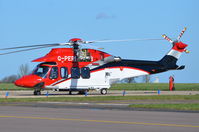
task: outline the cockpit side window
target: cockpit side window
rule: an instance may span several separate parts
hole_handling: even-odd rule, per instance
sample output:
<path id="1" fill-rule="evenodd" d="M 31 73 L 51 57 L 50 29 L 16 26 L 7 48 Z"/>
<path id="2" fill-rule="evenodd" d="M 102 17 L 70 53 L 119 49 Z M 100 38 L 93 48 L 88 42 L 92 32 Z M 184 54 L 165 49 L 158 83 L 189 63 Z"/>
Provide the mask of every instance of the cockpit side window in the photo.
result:
<path id="1" fill-rule="evenodd" d="M 65 78 L 64 79 L 68 78 L 68 68 L 66 67 L 62 67 L 61 66 L 60 71 L 61 78 Z"/>
<path id="2" fill-rule="evenodd" d="M 57 79 L 58 77 L 58 67 L 52 67 L 50 74 L 50 79 Z"/>
<path id="3" fill-rule="evenodd" d="M 49 72 L 49 67 L 47 66 L 38 66 L 33 72 L 34 75 L 37 75 L 41 77 L 46 78 L 47 74 L 48 70 Z"/>

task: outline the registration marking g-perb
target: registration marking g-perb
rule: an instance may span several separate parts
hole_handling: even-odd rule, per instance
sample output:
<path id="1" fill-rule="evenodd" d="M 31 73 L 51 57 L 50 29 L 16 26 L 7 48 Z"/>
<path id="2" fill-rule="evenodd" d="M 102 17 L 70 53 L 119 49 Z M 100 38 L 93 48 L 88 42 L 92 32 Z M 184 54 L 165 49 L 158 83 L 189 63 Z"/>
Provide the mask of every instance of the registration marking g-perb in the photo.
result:
<path id="1" fill-rule="evenodd" d="M 75 61 L 76 59 L 76 57 L 72 56 L 58 56 L 57 59 L 59 61 L 63 61 L 61 62 L 66 61 Z"/>

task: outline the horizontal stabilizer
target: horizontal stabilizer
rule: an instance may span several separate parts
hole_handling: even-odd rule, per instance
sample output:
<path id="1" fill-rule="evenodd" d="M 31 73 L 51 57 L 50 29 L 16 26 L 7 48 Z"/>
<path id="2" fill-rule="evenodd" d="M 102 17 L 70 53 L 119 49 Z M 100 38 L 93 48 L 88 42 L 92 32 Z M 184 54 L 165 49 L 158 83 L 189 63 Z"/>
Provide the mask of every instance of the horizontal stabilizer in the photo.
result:
<path id="1" fill-rule="evenodd" d="M 183 66 L 179 66 L 177 69 L 177 70 L 181 70 L 185 68 L 185 65 L 181 65 Z"/>

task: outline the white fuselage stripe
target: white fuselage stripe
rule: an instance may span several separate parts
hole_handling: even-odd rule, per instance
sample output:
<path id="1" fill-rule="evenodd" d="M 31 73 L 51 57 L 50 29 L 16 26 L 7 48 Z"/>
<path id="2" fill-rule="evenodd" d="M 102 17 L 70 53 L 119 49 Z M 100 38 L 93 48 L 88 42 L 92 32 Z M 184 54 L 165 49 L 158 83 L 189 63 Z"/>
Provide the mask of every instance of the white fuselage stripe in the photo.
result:
<path id="1" fill-rule="evenodd" d="M 119 80 L 127 78 L 132 77 L 143 75 L 147 75 L 149 74 L 148 72 L 137 69 L 125 68 L 122 69 L 118 68 L 108 68 L 94 72 L 91 72 L 91 77 L 88 79 L 84 79 L 81 77 L 78 79 L 69 79 L 54 85 L 55 86 L 48 86 L 48 88 L 53 88 L 53 87 L 61 89 L 72 88 L 82 88 L 89 89 L 87 88 L 94 89 L 100 88 L 98 89 L 105 88 L 109 88 L 112 83 Z"/>
<path id="2" fill-rule="evenodd" d="M 168 55 L 172 56 L 178 59 L 180 58 L 181 54 L 182 53 L 173 49 L 172 49 L 168 52 L 167 56 Z"/>

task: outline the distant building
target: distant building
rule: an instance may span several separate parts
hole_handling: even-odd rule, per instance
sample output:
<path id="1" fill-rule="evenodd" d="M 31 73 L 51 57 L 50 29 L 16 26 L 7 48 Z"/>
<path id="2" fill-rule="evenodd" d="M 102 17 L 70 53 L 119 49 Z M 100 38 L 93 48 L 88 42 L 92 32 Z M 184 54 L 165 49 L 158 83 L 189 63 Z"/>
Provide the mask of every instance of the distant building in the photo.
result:
<path id="1" fill-rule="evenodd" d="M 159 83 L 159 78 L 157 77 L 155 77 L 154 83 Z"/>

